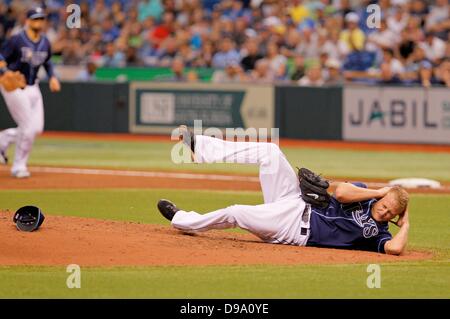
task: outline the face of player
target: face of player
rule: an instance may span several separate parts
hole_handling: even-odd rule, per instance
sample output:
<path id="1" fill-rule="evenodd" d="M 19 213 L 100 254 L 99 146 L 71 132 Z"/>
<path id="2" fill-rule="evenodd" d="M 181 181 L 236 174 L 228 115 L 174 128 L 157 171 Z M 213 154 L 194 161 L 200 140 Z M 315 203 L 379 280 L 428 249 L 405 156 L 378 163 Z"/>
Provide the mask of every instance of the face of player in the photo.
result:
<path id="1" fill-rule="evenodd" d="M 391 220 L 398 215 L 402 213 L 399 209 L 397 203 L 395 195 L 391 193 L 389 193 L 376 202 L 372 207 L 372 216 L 376 221 L 381 222 L 387 222 Z"/>
<path id="2" fill-rule="evenodd" d="M 45 22 L 46 23 L 45 19 L 29 19 L 28 21 L 28 25 L 33 32 L 38 33 L 42 32 L 45 26 Z"/>

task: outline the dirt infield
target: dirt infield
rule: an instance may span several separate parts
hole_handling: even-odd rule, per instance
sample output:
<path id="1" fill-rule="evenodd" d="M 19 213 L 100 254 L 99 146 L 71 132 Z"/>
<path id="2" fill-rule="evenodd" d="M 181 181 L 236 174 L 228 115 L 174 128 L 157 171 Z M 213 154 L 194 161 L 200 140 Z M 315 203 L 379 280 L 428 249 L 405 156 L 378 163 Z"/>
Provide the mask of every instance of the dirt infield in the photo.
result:
<path id="1" fill-rule="evenodd" d="M 278 245 L 262 243 L 258 238 L 250 234 L 240 234 L 221 231 L 215 231 L 194 235 L 187 235 L 166 226 L 119 222 L 84 218 L 47 216 L 43 225 L 38 231 L 31 233 L 19 232 L 12 222 L 12 212 L 0 212 L 0 240 L 1 246 L 0 265 L 67 265 L 73 263 L 84 266 L 133 266 L 156 265 L 247 265 L 265 264 L 278 265 L 319 264 L 347 264 L 393 262 L 429 259 L 432 255 L 426 252 L 412 251 L 401 257 L 367 252 Z"/>

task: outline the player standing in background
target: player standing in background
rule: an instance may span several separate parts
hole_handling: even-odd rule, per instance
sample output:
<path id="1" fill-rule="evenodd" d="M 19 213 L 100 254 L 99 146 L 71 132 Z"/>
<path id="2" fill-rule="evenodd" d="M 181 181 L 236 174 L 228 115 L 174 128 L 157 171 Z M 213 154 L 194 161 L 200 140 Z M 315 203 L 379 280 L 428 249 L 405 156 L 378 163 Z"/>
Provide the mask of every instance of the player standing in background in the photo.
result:
<path id="1" fill-rule="evenodd" d="M 7 70 L 18 71 L 23 74 L 26 80 L 26 87 L 8 92 L 2 86 L 0 89 L 10 113 L 18 128 L 11 128 L 0 132 L 0 162 L 7 163 L 6 151 L 11 143 L 16 143 L 16 149 L 14 161 L 11 170 L 12 176 L 18 178 L 26 178 L 30 176 L 27 166 L 27 162 L 36 136 L 43 132 L 44 124 L 44 113 L 42 96 L 37 79 L 38 70 L 43 65 L 49 77 L 49 85 L 52 92 L 60 92 L 60 84 L 53 71 L 53 67 L 50 60 L 51 56 L 51 46 L 49 41 L 42 33 L 46 23 L 46 15 L 42 7 L 28 10 L 25 30 L 6 41 L 0 52 L 0 67 L 3 73 Z"/>

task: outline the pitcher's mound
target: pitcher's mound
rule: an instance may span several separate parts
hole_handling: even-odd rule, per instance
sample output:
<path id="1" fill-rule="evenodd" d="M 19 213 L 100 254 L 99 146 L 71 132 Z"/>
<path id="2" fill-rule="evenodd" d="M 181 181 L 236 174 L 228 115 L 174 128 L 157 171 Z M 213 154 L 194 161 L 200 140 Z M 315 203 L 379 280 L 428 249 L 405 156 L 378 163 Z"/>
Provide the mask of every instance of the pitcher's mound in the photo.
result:
<path id="1" fill-rule="evenodd" d="M 229 265 L 270 264 L 274 265 L 375 263 L 426 259 L 432 257 L 430 253 L 413 251 L 404 256 L 398 257 L 366 252 L 266 244 L 253 235 L 216 231 L 194 235 L 186 235 L 168 226 L 162 226 L 85 218 L 46 216 L 45 222 L 38 231 L 30 233 L 19 232 L 12 222 L 12 212 L 0 212 L 0 265 L 64 265 L 75 264 L 86 266 L 180 265 Z"/>

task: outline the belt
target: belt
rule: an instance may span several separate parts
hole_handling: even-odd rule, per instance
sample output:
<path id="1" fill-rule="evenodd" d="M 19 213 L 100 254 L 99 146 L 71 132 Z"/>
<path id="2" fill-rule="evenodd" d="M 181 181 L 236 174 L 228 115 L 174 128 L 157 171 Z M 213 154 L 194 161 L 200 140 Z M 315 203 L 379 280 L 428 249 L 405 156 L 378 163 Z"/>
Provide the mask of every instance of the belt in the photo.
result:
<path id="1" fill-rule="evenodd" d="M 309 223 L 310 218 L 311 206 L 308 204 L 306 204 L 301 218 L 303 223 Z M 308 228 L 302 227 L 301 228 L 301 234 L 302 236 L 306 236 L 308 233 Z"/>

